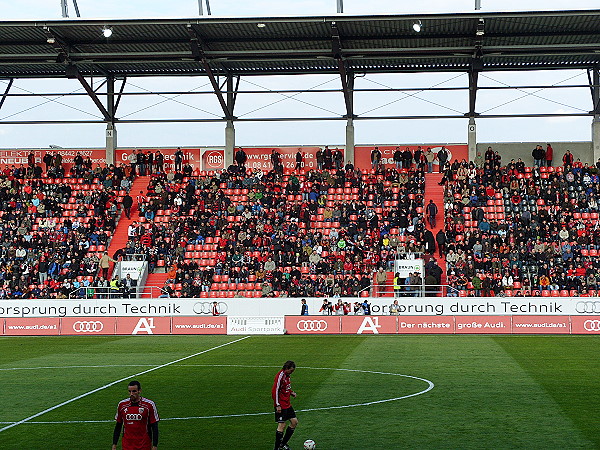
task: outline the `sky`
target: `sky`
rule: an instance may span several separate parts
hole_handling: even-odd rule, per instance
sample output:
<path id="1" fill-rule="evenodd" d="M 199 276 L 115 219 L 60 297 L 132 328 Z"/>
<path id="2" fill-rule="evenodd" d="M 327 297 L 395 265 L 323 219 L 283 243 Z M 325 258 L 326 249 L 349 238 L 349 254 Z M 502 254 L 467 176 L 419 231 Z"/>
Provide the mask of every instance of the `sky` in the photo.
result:
<path id="1" fill-rule="evenodd" d="M 1 120 L 47 120 L 66 119 L 83 120 L 101 118 L 100 113 L 88 97 L 63 98 L 8 98 L 0 111 L 0 148 L 47 148 L 50 144 L 66 148 L 105 147 L 105 125 L 3 125 Z M 589 141 L 591 137 L 591 117 L 578 118 L 480 119 L 477 123 L 477 142 L 532 142 Z M 467 143 L 467 119 L 450 120 L 355 121 L 355 140 L 357 144 Z M 583 112 L 592 109 L 589 89 L 575 89 L 479 91 L 476 111 L 501 114 Z M 299 122 L 256 122 L 236 123 L 236 145 L 258 146 L 295 145 L 344 145 L 345 121 Z M 468 109 L 467 91 L 443 92 L 381 93 L 355 93 L 355 113 L 361 115 L 424 115 L 465 113 Z M 225 142 L 224 123 L 173 124 L 117 124 L 119 147 L 223 146 Z M 342 94 L 306 94 L 299 95 L 263 94 L 238 96 L 235 113 L 239 117 L 331 116 L 345 113 Z M 117 113 L 118 118 L 144 119 L 157 118 L 208 118 L 223 115 L 214 95 L 124 97 Z M 198 0 L 179 0 L 171 2 L 152 0 L 77 0 L 82 18 L 139 18 L 162 17 L 188 18 L 198 16 Z M 236 0 L 210 0 L 212 15 L 223 17 L 253 17 L 330 15 L 336 12 L 336 0 L 256 0 L 251 2 Z M 419 2 L 380 0 L 344 0 L 344 15 L 367 14 L 444 13 L 473 11 L 475 0 L 435 0 Z M 486 72 L 480 75 L 479 86 L 586 84 L 588 75 L 582 70 L 508 73 Z M 355 88 L 455 86 L 467 86 L 466 73 L 371 75 L 356 79 Z M 250 90 L 340 88 L 339 76 L 243 77 L 239 89 Z M 568 2 L 553 0 L 481 0 L 483 11 L 525 11 L 600 8 L 597 0 L 572 0 Z M 0 0 L 3 20 L 61 19 L 60 0 Z M 126 92 L 165 90 L 189 91 L 210 89 L 207 77 L 190 78 L 141 78 L 128 80 Z M 23 80 L 14 81 L 11 92 L 82 92 L 81 85 L 75 80 Z M 75 18 L 73 0 L 68 0 L 70 17 Z M 0 79 L 0 92 L 4 91 L 7 82 Z"/>

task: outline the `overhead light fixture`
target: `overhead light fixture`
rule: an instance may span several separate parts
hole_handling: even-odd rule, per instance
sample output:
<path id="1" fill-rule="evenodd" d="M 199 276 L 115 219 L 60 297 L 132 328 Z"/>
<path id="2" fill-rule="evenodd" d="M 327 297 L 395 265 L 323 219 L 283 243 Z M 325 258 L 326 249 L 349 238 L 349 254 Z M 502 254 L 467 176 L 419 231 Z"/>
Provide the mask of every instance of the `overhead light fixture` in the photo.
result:
<path id="1" fill-rule="evenodd" d="M 483 36 L 485 33 L 485 26 L 484 19 L 479 19 L 476 30 L 476 36 Z"/>
<path id="2" fill-rule="evenodd" d="M 266 24 L 264 23 L 258 23 L 257 26 L 258 28 L 262 28 L 266 27 Z"/>
<path id="3" fill-rule="evenodd" d="M 106 38 L 110 38 L 112 35 L 113 34 L 112 29 L 111 27 L 105 26 L 102 30 L 103 36 Z"/>
<path id="4" fill-rule="evenodd" d="M 416 32 L 420 32 L 422 28 L 422 22 L 419 20 L 417 20 L 413 22 L 413 26 L 412 26 L 414 31 Z"/>

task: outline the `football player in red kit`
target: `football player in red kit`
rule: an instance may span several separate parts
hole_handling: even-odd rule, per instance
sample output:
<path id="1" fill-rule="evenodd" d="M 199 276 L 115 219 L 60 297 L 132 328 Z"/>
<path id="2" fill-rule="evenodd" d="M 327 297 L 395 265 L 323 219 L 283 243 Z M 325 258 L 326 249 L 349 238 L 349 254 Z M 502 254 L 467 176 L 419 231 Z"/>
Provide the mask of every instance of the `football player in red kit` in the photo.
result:
<path id="1" fill-rule="evenodd" d="M 120 434 L 123 427 L 124 429 L 122 444 L 122 450 L 156 450 L 158 443 L 158 426 L 159 416 L 154 402 L 141 396 L 141 384 L 137 381 L 131 381 L 128 386 L 129 398 L 123 400 L 119 403 L 115 418 L 116 422 L 113 435 L 113 442 L 112 449 L 116 450 Z"/>
<path id="2" fill-rule="evenodd" d="M 274 401 L 275 413 L 275 419 L 278 424 L 276 434 L 274 450 L 289 449 L 287 443 L 291 437 L 298 423 L 295 412 L 290 402 L 290 396 L 296 397 L 296 393 L 291 388 L 290 376 L 294 371 L 297 365 L 292 361 L 287 361 L 275 377 L 272 392 L 272 397 Z M 286 422 L 289 421 L 289 425 L 286 430 Z"/>

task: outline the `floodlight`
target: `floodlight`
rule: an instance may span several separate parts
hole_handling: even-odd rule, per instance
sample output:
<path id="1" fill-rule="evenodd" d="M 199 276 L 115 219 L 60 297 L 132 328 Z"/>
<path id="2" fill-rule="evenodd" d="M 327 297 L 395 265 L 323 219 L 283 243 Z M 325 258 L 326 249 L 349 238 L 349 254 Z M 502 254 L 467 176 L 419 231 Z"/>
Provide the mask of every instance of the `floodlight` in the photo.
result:
<path id="1" fill-rule="evenodd" d="M 109 38 L 111 37 L 113 32 L 112 31 L 111 27 L 105 26 L 102 30 L 103 35 L 105 38 Z"/>
<path id="2" fill-rule="evenodd" d="M 414 31 L 416 32 L 420 32 L 422 28 L 422 22 L 419 20 L 417 20 L 413 22 L 413 26 L 412 26 Z"/>
<path id="3" fill-rule="evenodd" d="M 485 33 L 485 24 L 484 19 L 479 19 L 476 30 L 476 36 L 483 36 Z"/>
<path id="4" fill-rule="evenodd" d="M 264 23 L 258 23 L 257 26 L 258 28 L 262 28 L 266 27 L 266 24 Z"/>

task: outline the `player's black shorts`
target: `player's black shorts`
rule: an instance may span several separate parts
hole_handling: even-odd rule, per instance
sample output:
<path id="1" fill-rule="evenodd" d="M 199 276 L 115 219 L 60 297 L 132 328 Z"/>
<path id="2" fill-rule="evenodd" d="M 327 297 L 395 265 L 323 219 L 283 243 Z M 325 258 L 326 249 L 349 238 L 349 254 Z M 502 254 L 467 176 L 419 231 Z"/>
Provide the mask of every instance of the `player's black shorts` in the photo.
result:
<path id="1" fill-rule="evenodd" d="M 293 408 L 293 407 L 290 406 L 290 408 L 284 409 L 283 408 L 279 414 L 276 410 L 275 413 L 275 421 L 278 423 L 283 423 L 293 418 L 296 418 L 296 414 Z"/>

